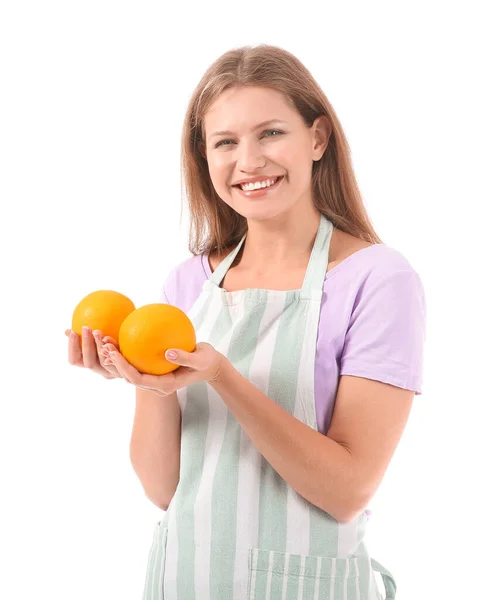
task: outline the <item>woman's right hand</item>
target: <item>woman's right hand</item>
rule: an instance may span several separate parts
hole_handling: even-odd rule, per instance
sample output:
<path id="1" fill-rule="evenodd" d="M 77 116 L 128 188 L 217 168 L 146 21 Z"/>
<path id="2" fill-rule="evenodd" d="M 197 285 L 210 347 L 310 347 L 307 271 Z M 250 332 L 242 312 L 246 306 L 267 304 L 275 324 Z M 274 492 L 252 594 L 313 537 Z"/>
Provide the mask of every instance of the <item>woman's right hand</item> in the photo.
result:
<path id="1" fill-rule="evenodd" d="M 68 329 L 65 332 L 69 339 L 68 348 L 68 361 L 70 365 L 91 369 L 94 372 L 108 379 L 122 378 L 115 366 L 100 352 L 105 344 L 112 344 L 119 350 L 119 344 L 111 337 L 107 336 L 103 339 L 101 331 L 95 330 L 93 334 L 89 328 L 82 330 L 82 349 L 80 346 L 78 335 Z"/>

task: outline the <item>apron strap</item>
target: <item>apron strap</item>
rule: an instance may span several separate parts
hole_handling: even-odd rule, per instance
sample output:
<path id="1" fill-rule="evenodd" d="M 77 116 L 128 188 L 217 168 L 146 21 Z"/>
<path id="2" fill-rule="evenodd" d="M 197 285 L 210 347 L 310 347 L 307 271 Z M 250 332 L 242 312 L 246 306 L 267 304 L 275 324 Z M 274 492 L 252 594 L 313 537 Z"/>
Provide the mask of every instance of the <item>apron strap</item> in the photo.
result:
<path id="1" fill-rule="evenodd" d="M 309 293 L 313 290 L 321 290 L 323 282 L 325 278 L 328 265 L 329 253 L 329 247 L 333 230 L 333 224 L 321 213 L 319 228 L 316 235 L 314 244 L 306 272 L 302 288 L 302 292 Z"/>
<path id="2" fill-rule="evenodd" d="M 219 287 L 227 272 L 234 261 L 239 251 L 245 240 L 247 234 L 246 232 L 240 241 L 233 251 L 226 256 L 213 273 L 209 281 L 211 281 Z"/>
<path id="3" fill-rule="evenodd" d="M 371 558 L 371 565 L 374 571 L 381 573 L 385 588 L 386 594 L 385 600 L 394 600 L 396 595 L 396 591 L 397 587 L 394 578 L 390 572 L 376 560 Z"/>

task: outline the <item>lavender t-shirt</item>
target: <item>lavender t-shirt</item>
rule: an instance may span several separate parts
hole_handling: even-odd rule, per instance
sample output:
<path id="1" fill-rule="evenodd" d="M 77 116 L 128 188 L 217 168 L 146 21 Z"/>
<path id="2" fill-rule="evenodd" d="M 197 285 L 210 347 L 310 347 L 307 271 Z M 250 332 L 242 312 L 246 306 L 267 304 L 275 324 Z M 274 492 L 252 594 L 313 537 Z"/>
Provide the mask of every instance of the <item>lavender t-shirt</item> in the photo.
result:
<path id="1" fill-rule="evenodd" d="M 346 258 L 325 275 L 315 358 L 315 404 L 318 431 L 326 435 L 331 422 L 340 375 L 352 375 L 376 380 L 414 391 L 418 395 L 422 393 L 423 366 L 423 354 L 426 329 L 426 301 L 420 277 L 401 253 L 385 244 L 374 244 L 358 251 Z M 212 274 L 207 254 L 199 254 L 185 260 L 172 269 L 165 281 L 160 301 L 174 305 L 188 313 L 201 292 L 204 283 Z"/>

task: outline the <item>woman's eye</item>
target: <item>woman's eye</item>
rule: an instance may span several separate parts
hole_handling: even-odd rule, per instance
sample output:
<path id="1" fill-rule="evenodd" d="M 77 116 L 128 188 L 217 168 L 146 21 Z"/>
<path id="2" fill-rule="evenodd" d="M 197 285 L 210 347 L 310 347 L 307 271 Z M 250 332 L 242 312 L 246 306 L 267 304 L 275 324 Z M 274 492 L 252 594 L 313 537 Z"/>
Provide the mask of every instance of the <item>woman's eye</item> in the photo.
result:
<path id="1" fill-rule="evenodd" d="M 215 147 L 216 148 L 220 147 L 221 146 L 226 144 L 226 142 L 232 141 L 230 140 L 223 140 L 219 142 L 218 142 Z"/>
<path id="2" fill-rule="evenodd" d="M 216 144 L 215 148 L 217 148 L 223 145 L 230 145 L 226 142 L 233 142 L 233 140 L 222 140 Z M 279 130 L 266 130 L 263 135 L 268 134 L 276 133 L 278 134 L 282 134 L 283 132 Z M 269 137 L 277 137 L 275 136 L 266 136 Z"/>
<path id="3" fill-rule="evenodd" d="M 275 133 L 282 134 L 283 132 L 279 130 L 268 130 L 264 133 Z M 271 136 L 274 137 L 276 136 Z"/>

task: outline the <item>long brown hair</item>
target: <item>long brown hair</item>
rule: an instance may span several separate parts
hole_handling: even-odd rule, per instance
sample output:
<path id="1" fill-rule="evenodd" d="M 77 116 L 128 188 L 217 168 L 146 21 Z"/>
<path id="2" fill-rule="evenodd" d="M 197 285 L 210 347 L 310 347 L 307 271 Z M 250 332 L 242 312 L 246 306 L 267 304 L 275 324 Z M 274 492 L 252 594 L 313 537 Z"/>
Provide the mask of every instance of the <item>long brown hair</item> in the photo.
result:
<path id="1" fill-rule="evenodd" d="M 309 128 L 317 117 L 324 115 L 329 119 L 332 129 L 326 150 L 320 160 L 313 163 L 312 174 L 313 201 L 316 208 L 330 220 L 336 228 L 371 243 L 382 243 L 372 226 L 362 199 L 353 170 L 349 146 L 341 125 L 329 101 L 309 71 L 294 55 L 279 47 L 264 44 L 233 49 L 220 56 L 207 70 L 192 94 L 186 113 L 182 132 L 181 163 L 183 182 L 188 201 L 191 218 L 189 236 L 189 250 L 194 255 L 216 251 L 220 253 L 236 245 L 247 231 L 247 220 L 224 202 L 215 191 L 209 174 L 205 152 L 204 131 L 204 116 L 209 108 L 222 92 L 232 87 L 255 86 L 267 87 L 283 93 L 301 115 Z"/>

